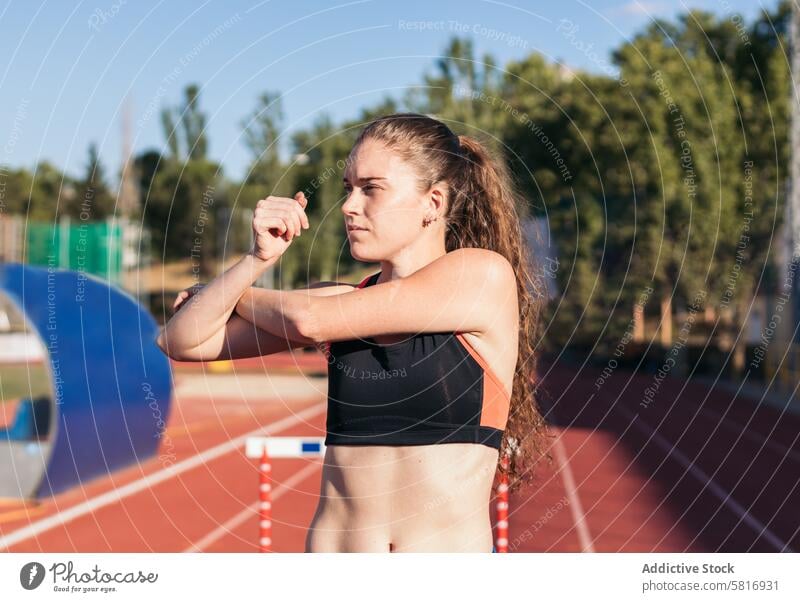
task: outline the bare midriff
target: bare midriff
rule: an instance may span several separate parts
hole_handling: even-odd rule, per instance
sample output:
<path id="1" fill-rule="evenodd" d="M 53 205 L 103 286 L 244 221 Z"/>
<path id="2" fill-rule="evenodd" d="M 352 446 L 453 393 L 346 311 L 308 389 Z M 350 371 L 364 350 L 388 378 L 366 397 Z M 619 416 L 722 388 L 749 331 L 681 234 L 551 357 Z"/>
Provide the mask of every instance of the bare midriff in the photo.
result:
<path id="1" fill-rule="evenodd" d="M 308 531 L 306 542 L 306 552 L 489 552 L 492 548 L 490 497 L 499 451 L 486 445 L 470 443 L 444 443 L 435 445 L 393 446 L 359 446 L 331 445 L 326 447 L 319 504 Z"/>

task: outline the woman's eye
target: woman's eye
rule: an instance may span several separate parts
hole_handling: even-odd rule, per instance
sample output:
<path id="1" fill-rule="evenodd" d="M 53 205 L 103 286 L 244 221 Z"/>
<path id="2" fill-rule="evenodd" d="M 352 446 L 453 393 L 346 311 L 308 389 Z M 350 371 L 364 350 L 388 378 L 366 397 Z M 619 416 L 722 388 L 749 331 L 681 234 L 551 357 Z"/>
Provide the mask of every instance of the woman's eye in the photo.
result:
<path id="1" fill-rule="evenodd" d="M 372 185 L 368 185 L 361 188 L 365 191 L 373 189 L 378 187 Z M 352 189 L 348 187 L 345 187 L 344 190 L 345 194 L 349 195 L 352 191 Z"/>

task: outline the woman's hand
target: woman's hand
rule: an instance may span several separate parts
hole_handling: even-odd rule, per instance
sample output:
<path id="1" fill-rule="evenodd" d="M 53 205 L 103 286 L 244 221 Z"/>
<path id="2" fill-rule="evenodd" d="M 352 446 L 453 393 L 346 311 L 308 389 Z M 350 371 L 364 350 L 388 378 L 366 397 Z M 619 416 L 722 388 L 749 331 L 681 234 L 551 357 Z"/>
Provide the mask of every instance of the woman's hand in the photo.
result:
<path id="1" fill-rule="evenodd" d="M 204 284 L 196 284 L 182 291 L 177 295 L 172 307 L 173 309 L 173 313 L 177 312 L 186 302 L 189 298 L 196 294 L 206 285 Z"/>
<path id="2" fill-rule="evenodd" d="M 286 250 L 296 235 L 300 236 L 302 229 L 310 227 L 305 211 L 307 200 L 302 191 L 297 193 L 293 199 L 288 198 L 271 196 L 258 202 L 254 213 L 253 226 L 254 241 L 250 253 L 257 258 L 266 261 L 280 257 Z"/>

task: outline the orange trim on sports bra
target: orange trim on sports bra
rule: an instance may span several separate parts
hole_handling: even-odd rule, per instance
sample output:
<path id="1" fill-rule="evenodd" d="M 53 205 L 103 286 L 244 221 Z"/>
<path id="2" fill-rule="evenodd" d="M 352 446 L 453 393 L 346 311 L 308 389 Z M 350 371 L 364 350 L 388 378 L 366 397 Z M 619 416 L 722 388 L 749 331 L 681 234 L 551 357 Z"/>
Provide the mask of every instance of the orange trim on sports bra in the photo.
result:
<path id="1" fill-rule="evenodd" d="M 505 398 L 510 399 L 511 397 L 504 384 L 494 371 L 467 340 L 461 332 L 454 333 L 457 337 L 464 345 L 470 353 L 481 366 L 484 370 L 495 382 L 501 390 Z"/>
<path id="2" fill-rule="evenodd" d="M 502 430 L 506 428 L 510 407 L 511 396 L 502 382 L 489 365 L 460 332 L 454 334 L 473 358 L 481 367 L 488 378 L 484 378 L 484 394 L 480 422 L 480 426 L 488 426 Z"/>

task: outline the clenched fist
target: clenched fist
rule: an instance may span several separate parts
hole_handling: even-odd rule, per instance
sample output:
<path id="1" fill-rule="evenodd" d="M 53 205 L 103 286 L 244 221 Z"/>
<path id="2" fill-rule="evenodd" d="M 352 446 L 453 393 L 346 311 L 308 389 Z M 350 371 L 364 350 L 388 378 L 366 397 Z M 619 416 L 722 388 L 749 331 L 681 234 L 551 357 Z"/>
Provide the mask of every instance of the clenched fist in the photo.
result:
<path id="1" fill-rule="evenodd" d="M 250 252 L 257 258 L 266 261 L 280 257 L 288 247 L 295 236 L 300 236 L 303 228 L 307 229 L 310 227 L 305 211 L 307 200 L 301 190 L 292 198 L 270 196 L 265 199 L 259 200 L 255 209 L 252 226 L 254 237 L 253 247 Z"/>

